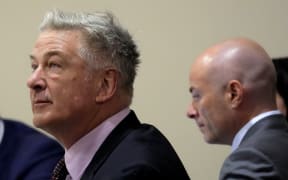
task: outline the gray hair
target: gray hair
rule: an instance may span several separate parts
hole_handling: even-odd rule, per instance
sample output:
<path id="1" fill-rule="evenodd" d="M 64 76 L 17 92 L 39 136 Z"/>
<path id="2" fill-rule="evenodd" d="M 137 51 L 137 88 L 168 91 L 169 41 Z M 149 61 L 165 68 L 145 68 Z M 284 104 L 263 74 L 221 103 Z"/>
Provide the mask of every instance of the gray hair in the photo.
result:
<path id="1" fill-rule="evenodd" d="M 132 97 L 133 93 L 133 85 L 136 74 L 137 68 L 140 62 L 137 47 L 128 31 L 122 27 L 112 13 L 106 12 L 97 12 L 93 13 L 79 12 L 65 12 L 55 9 L 48 12 L 45 16 L 40 26 L 40 31 L 51 30 L 78 30 L 82 32 L 84 39 L 83 45 L 79 50 L 80 57 L 87 61 L 88 65 L 92 67 L 92 69 L 99 69 L 107 67 L 114 67 L 120 74 L 120 80 L 119 84 L 121 88 L 124 88 Z"/>

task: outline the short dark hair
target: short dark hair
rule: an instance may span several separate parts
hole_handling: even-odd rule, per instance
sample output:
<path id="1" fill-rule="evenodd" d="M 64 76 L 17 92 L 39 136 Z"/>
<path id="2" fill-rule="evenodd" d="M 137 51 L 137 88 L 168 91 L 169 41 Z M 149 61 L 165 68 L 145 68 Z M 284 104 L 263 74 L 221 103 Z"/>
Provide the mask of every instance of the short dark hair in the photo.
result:
<path id="1" fill-rule="evenodd" d="M 286 57 L 282 57 L 272 58 L 273 62 L 274 65 L 276 70 L 277 76 L 277 90 L 280 96 L 283 98 L 285 106 L 288 108 L 288 60 L 288 56 Z M 286 114 L 288 115 L 288 109 Z"/>

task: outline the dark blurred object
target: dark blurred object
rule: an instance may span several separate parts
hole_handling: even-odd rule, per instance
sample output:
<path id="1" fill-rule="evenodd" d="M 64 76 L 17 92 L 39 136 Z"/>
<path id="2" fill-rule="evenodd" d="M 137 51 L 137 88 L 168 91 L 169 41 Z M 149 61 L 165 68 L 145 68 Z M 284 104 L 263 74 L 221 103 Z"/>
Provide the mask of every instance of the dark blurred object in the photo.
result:
<path id="1" fill-rule="evenodd" d="M 274 64 L 276 69 L 277 75 L 277 89 L 278 93 L 282 99 L 285 106 L 286 112 L 283 112 L 287 120 L 288 112 L 288 91 L 288 56 L 286 57 L 284 57 L 272 58 Z M 277 106 L 281 103 L 281 102 L 277 102 Z M 280 108 L 278 107 L 281 111 L 281 106 Z M 284 108 L 283 106 L 282 109 Z M 279 101 L 279 99 L 277 100 Z"/>

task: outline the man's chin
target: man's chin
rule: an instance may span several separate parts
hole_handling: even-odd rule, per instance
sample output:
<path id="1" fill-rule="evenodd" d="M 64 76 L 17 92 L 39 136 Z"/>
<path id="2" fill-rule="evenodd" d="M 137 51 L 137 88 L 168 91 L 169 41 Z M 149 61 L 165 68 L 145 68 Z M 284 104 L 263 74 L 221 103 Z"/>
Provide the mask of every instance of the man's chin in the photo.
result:
<path id="1" fill-rule="evenodd" d="M 33 125 L 38 128 L 45 130 L 47 127 L 52 126 L 53 126 L 52 123 L 53 125 L 53 120 L 50 118 L 44 116 L 46 115 L 40 114 L 42 115 L 38 114 L 34 114 L 33 121 Z"/>
<path id="2" fill-rule="evenodd" d="M 62 121 L 64 120 L 55 116 L 46 116 L 42 114 L 37 116 L 37 114 L 34 114 L 33 121 L 34 126 L 37 128 L 41 129 L 50 134 L 54 134 L 54 132 L 64 127 L 65 127 L 65 121 Z"/>
<path id="3" fill-rule="evenodd" d="M 45 120 L 37 118 L 34 117 L 33 120 L 33 125 L 38 128 L 43 129 L 43 127 L 47 126 L 47 122 L 45 122 Z"/>
<path id="4" fill-rule="evenodd" d="M 217 141 L 211 137 L 208 137 L 204 136 L 204 139 L 206 143 L 211 144 L 217 144 Z"/>

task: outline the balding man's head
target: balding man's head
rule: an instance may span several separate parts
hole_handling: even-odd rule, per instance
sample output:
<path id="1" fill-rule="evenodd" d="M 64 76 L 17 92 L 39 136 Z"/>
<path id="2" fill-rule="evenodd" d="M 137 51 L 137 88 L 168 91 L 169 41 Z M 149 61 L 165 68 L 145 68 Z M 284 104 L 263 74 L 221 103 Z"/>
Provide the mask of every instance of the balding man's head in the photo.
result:
<path id="1" fill-rule="evenodd" d="M 239 38 L 225 41 L 214 46 L 206 50 L 200 57 L 196 59 L 195 63 L 192 68 L 196 67 L 196 72 L 204 70 L 207 80 L 210 80 L 211 85 L 221 88 L 226 88 L 227 84 L 232 80 L 237 80 L 242 86 L 245 90 L 245 93 L 249 93 L 249 101 L 255 100 L 257 104 L 262 103 L 266 100 L 266 103 L 270 103 L 273 99 L 275 95 L 275 86 L 276 80 L 275 69 L 271 59 L 264 49 L 260 45 L 250 39 Z"/>
<path id="2" fill-rule="evenodd" d="M 239 81 L 244 84 L 248 87 L 252 86 L 256 88 L 260 82 L 264 81 L 268 82 L 267 85 L 274 88 L 274 84 L 276 80 L 275 74 L 275 70 L 273 66 L 272 62 L 269 56 L 266 52 L 260 45 L 250 39 L 239 38 L 225 41 L 214 46 L 208 49 L 199 57 L 196 60 L 192 67 L 192 69 L 195 64 L 198 67 L 195 69 L 203 69 L 207 70 L 207 77 L 212 79 L 210 80 L 218 84 L 221 82 L 225 84 L 230 80 L 234 79 Z"/>
<path id="3" fill-rule="evenodd" d="M 275 69 L 269 56 L 261 46 L 252 40 L 241 38 L 224 41 L 208 49 L 196 59 L 192 65 L 190 76 L 190 88 L 192 95 L 196 92 L 201 92 L 200 98 L 193 100 L 192 104 L 188 112 L 188 116 L 198 119 L 199 123 L 206 120 L 211 122 L 210 127 L 215 126 L 209 130 L 217 135 L 219 139 L 209 139 L 207 134 L 206 140 L 211 142 L 230 143 L 236 132 L 252 117 L 260 113 L 268 110 L 275 109 L 275 81 L 276 83 Z"/>

